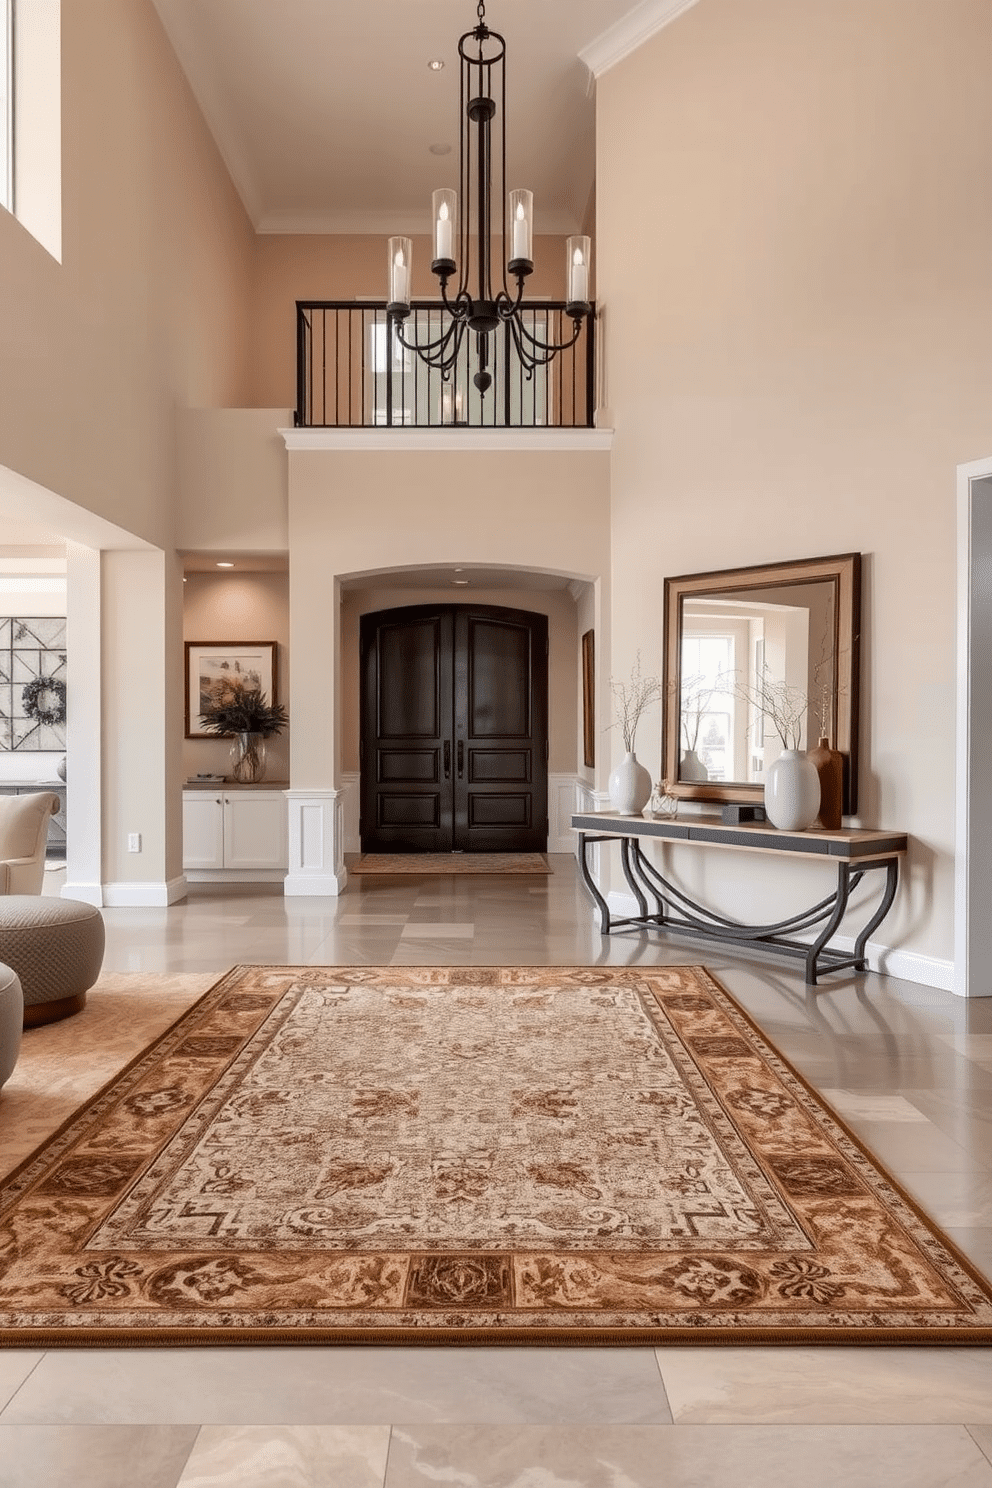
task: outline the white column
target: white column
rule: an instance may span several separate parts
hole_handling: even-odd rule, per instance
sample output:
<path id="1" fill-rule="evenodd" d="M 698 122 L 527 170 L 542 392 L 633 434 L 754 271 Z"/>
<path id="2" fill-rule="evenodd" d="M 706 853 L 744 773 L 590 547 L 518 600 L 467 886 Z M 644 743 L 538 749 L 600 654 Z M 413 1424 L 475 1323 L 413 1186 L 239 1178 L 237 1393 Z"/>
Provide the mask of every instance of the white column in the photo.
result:
<path id="1" fill-rule="evenodd" d="M 347 881 L 347 872 L 344 865 L 344 791 L 334 789 L 290 790 L 285 792 L 288 809 L 288 870 L 284 890 L 286 896 L 336 896 L 342 893 Z"/>
<path id="2" fill-rule="evenodd" d="M 103 901 L 102 851 L 101 642 L 101 552 L 72 542 L 67 544 L 67 676 L 66 771 L 67 871 L 62 896 L 102 907 Z"/>
<path id="3" fill-rule="evenodd" d="M 185 896 L 186 884 L 182 872 L 182 812 L 181 789 L 182 691 L 181 570 L 174 556 L 154 548 L 104 551 L 102 557 L 103 757 L 103 896 L 106 906 L 166 906 Z"/>

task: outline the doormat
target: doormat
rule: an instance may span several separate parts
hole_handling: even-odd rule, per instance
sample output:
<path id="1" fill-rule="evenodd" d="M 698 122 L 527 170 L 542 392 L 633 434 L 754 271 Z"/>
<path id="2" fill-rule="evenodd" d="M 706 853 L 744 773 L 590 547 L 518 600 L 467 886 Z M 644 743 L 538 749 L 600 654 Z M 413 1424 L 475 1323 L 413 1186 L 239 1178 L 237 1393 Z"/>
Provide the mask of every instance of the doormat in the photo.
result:
<path id="1" fill-rule="evenodd" d="M 447 853 L 397 854 L 364 854 L 347 868 L 350 874 L 526 874 L 549 875 L 552 871 L 545 855 L 536 853 Z"/>
<path id="2" fill-rule="evenodd" d="M 236 967 L 0 1186 L 0 1345 L 355 1344 L 992 1343 L 992 1289 L 877 1164 L 713 978 L 700 968 L 316 968 Z"/>

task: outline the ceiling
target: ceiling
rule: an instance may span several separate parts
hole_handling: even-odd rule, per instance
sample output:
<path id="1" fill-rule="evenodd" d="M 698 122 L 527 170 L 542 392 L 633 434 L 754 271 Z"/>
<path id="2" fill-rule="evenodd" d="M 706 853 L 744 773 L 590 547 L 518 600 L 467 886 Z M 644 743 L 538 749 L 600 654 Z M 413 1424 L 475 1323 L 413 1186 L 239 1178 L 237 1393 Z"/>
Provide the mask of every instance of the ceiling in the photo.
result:
<path id="1" fill-rule="evenodd" d="M 458 185 L 458 38 L 477 24 L 474 0 L 196 0 L 153 0 L 257 232 L 391 233 L 427 231 L 432 189 Z M 485 22 L 507 40 L 508 188 L 527 185 L 535 194 L 535 231 L 557 233 L 579 231 L 592 196 L 595 158 L 593 77 L 689 6 L 689 0 L 490 0 Z M 445 61 L 441 71 L 428 69 L 431 58 Z M 441 156 L 430 149 L 448 145 L 452 152 Z"/>

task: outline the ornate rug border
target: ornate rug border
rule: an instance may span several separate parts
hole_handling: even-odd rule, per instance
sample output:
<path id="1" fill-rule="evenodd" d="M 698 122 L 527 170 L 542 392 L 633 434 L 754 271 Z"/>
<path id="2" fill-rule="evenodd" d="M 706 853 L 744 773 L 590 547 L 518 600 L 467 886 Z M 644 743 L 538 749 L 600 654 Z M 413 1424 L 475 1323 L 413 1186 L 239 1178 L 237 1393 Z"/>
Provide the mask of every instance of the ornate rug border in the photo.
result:
<path id="1" fill-rule="evenodd" d="M 516 1327 L 355 1328 L 234 1327 L 185 1329 L 176 1327 L 112 1329 L 106 1328 L 0 1329 L 0 1349 L 107 1348 L 402 1346 L 570 1348 L 574 1347 L 689 1346 L 730 1347 L 901 1347 L 954 1348 L 992 1345 L 992 1327 L 911 1328 L 881 1324 L 877 1327 L 739 1327 L 633 1326 L 629 1328 L 555 1327 L 533 1330 Z M 726 998 L 762 1049 L 779 1061 L 819 1110 L 823 1111 L 979 1289 L 992 1299 L 992 1279 L 979 1269 L 921 1206 L 827 1100 L 795 1066 L 726 986 L 704 964 L 685 962 L 665 970 L 691 970 L 708 980 L 719 994 Z M 283 974 L 316 969 L 295 964 L 239 963 L 228 969 L 145 1046 L 109 1078 L 0 1181 L 3 1187 L 37 1160 L 39 1153 L 104 1097 L 112 1087 L 171 1036 L 174 1029 L 226 984 L 254 971 Z M 526 967 L 547 974 L 581 971 L 586 963 Z M 400 972 L 411 968 L 369 965 L 369 971 Z M 473 970 L 507 970 L 503 965 L 467 968 Z M 607 968 L 622 973 L 623 966 Z"/>

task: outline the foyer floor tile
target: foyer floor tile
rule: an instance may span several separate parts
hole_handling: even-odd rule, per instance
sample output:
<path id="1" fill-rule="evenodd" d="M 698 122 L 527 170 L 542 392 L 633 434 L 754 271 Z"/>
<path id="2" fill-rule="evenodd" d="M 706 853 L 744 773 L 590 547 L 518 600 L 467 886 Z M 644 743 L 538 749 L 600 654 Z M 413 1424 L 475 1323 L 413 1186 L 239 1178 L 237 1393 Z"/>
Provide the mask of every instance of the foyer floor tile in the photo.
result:
<path id="1" fill-rule="evenodd" d="M 452 1349 L 334 1348 L 236 1349 L 49 1351 L 0 1415 L 0 1422 L 161 1423 L 370 1425 L 399 1422 L 492 1423 L 551 1422 L 670 1423 L 671 1418 L 654 1353 L 649 1349 Z"/>
<path id="2" fill-rule="evenodd" d="M 774 1423 L 779 1422 L 871 1424 L 911 1423 L 934 1424 L 972 1422 L 992 1425 L 992 1349 L 827 1348 L 786 1348 L 762 1350 L 688 1347 L 657 1349 L 659 1365 L 675 1421 L 680 1424 Z"/>
<path id="3" fill-rule="evenodd" d="M 128 1426 L 89 1426 L 9 1425 L 0 1421 L 0 1485 L 4 1488 L 135 1488 L 175 1488 L 197 1437 L 196 1427 Z"/>
<path id="4" fill-rule="evenodd" d="M 402 928 L 402 938 L 421 938 L 448 939 L 459 938 L 470 939 L 474 937 L 475 931 L 474 923 L 460 923 L 427 920 L 423 921 L 410 921 Z"/>
<path id="5" fill-rule="evenodd" d="M 694 1488 L 732 1484 L 737 1488 L 835 1488 L 932 1488 L 935 1484 L 953 1484 L 955 1488 L 991 1488 L 992 1466 L 965 1427 L 744 1427 L 708 1428 L 578 1428 L 524 1427 L 511 1431 L 495 1428 L 394 1428 L 384 1488 L 423 1488 L 426 1484 L 450 1483 L 462 1488 L 598 1488 L 621 1484 L 626 1488 Z"/>
<path id="6" fill-rule="evenodd" d="M 0 1412 L 42 1359 L 43 1354 L 39 1351 L 0 1350 Z"/>
<path id="7" fill-rule="evenodd" d="M 389 1427 L 340 1427 L 302 1426 L 283 1428 L 266 1426 L 240 1427 L 212 1426 L 201 1429 L 177 1488 L 290 1488 L 327 1484 L 337 1488 L 382 1488 L 389 1444 Z"/>

